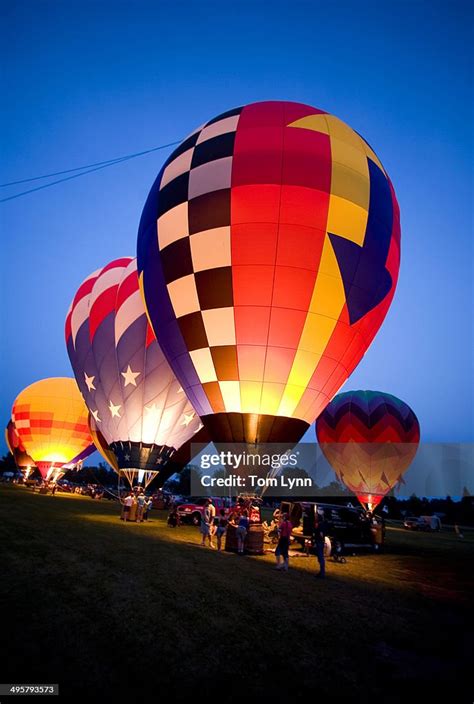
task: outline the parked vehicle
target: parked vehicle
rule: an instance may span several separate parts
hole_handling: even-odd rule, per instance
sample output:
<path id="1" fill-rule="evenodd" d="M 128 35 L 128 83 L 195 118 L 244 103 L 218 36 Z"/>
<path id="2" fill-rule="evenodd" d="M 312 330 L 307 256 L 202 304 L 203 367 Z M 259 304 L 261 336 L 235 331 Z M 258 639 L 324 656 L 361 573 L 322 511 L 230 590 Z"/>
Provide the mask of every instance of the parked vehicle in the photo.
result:
<path id="1" fill-rule="evenodd" d="M 413 516 L 404 518 L 403 527 L 409 530 L 426 531 L 437 531 L 441 530 L 441 523 L 440 518 L 436 515 L 431 516 L 425 516 L 415 517 Z"/>
<path id="2" fill-rule="evenodd" d="M 412 530 L 427 530 L 428 528 L 427 524 L 419 517 L 409 516 L 404 519 L 403 525 L 405 529 Z"/>
<path id="3" fill-rule="evenodd" d="M 384 522 L 381 517 L 365 512 L 362 508 L 312 502 L 282 502 L 280 509 L 283 514 L 287 512 L 294 527 L 293 534 L 294 540 L 300 542 L 303 549 L 311 538 L 316 512 L 323 513 L 328 527 L 328 535 L 333 549 L 340 555 L 349 550 L 364 548 L 374 551 L 379 551 L 384 542 L 385 532 Z"/>
<path id="4" fill-rule="evenodd" d="M 205 505 L 206 498 L 199 498 L 197 499 L 191 499 L 186 503 L 178 505 L 177 510 L 181 521 L 191 523 L 194 525 L 200 525 Z M 225 510 L 227 515 L 230 511 L 230 500 L 223 497 L 212 497 L 212 502 L 216 510 L 216 517 L 222 508 Z"/>

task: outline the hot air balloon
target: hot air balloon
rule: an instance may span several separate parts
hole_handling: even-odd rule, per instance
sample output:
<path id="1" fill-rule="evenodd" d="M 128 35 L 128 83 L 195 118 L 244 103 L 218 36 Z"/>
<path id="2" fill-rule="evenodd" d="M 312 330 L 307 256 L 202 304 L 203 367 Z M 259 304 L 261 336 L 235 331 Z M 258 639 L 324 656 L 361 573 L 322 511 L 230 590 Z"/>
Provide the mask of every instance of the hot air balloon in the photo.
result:
<path id="1" fill-rule="evenodd" d="M 5 430 L 5 438 L 8 448 L 12 455 L 17 466 L 23 473 L 25 479 L 27 479 L 34 467 L 34 461 L 27 453 L 15 428 L 13 421 L 10 419 Z"/>
<path id="2" fill-rule="evenodd" d="M 64 465 L 69 463 L 92 444 L 87 422 L 87 410 L 73 378 L 49 378 L 32 383 L 17 396 L 12 409 L 12 420 L 21 442 L 39 470 L 43 479 L 47 480 L 57 475 Z"/>
<path id="3" fill-rule="evenodd" d="M 388 492 L 398 484 L 415 457 L 420 439 L 420 428 L 416 415 L 406 403 L 387 393 L 371 391 L 350 391 L 336 396 L 316 421 L 316 434 L 323 453 L 338 477 L 366 508 L 373 510 Z"/>
<path id="4" fill-rule="evenodd" d="M 94 442 L 75 457 L 68 463 L 62 467 L 62 470 L 54 472 L 54 480 L 56 481 L 64 475 L 66 471 L 71 470 L 77 470 L 82 469 L 83 464 L 85 459 L 86 459 L 96 451 L 97 449 Z M 91 438 L 93 441 L 92 434 L 91 434 Z"/>
<path id="5" fill-rule="evenodd" d="M 148 485 L 177 449 L 197 431 L 202 425 L 165 358 L 148 323 L 139 288 L 135 258 L 123 258 L 114 261 L 89 277 L 80 287 L 69 310 L 66 321 L 66 339 L 69 357 L 80 389 L 94 422 L 117 461 L 118 468 L 132 486 L 135 479 Z"/>
<path id="6" fill-rule="evenodd" d="M 119 470 L 117 459 L 114 453 L 110 450 L 106 441 L 93 417 L 89 413 L 88 423 L 89 421 L 89 429 L 94 442 L 95 448 L 101 455 L 107 464 L 109 464 L 118 474 Z"/>
<path id="7" fill-rule="evenodd" d="M 376 154 L 363 138 L 338 118 L 308 105 L 276 101 L 250 104 L 219 115 L 191 134 L 168 158 L 151 189 L 142 214 L 138 237 L 138 270 L 149 319 L 163 351 L 192 404 L 216 442 L 297 442 L 359 363 L 383 321 L 395 292 L 400 258 L 399 211 L 392 184 Z"/>

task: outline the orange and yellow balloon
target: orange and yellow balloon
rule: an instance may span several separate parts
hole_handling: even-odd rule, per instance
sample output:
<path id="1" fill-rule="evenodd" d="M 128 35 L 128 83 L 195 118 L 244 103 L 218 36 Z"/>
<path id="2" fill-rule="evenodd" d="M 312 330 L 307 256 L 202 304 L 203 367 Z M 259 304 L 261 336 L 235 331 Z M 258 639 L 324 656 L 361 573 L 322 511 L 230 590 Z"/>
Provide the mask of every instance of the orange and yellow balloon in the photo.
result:
<path id="1" fill-rule="evenodd" d="M 92 444 L 88 423 L 88 412 L 76 383 L 73 378 L 48 378 L 36 382 L 27 387 L 17 396 L 12 409 L 12 420 L 21 442 L 39 470 L 43 479 L 49 479 L 64 465 L 70 462 Z"/>

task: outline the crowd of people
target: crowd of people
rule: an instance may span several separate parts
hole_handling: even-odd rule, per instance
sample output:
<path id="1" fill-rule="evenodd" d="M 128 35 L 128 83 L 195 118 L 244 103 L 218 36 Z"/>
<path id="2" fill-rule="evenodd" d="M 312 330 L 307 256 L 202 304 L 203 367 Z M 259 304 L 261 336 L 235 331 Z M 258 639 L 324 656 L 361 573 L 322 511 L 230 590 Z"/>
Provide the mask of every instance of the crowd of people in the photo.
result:
<path id="1" fill-rule="evenodd" d="M 289 553 L 290 541 L 293 530 L 293 526 L 287 513 L 282 513 L 278 527 L 278 543 L 275 551 L 276 565 L 276 569 L 287 572 L 289 568 Z M 326 572 L 325 567 L 325 547 L 327 531 L 327 525 L 324 519 L 324 514 L 316 512 L 312 532 L 312 543 L 315 555 L 319 564 L 319 571 L 316 576 L 321 579 L 325 577 Z"/>
<path id="2" fill-rule="evenodd" d="M 214 548 L 213 538 L 216 537 L 217 547 L 218 552 L 222 550 L 224 538 L 230 525 L 236 528 L 237 546 L 237 554 L 244 555 L 245 542 L 250 526 L 249 509 L 239 506 L 228 514 L 225 509 L 221 509 L 216 517 L 216 510 L 210 497 L 205 502 L 200 525 L 201 539 L 200 546 L 205 547 L 207 542 L 210 548 Z M 289 552 L 293 526 L 287 513 L 280 514 L 278 509 L 274 513 L 274 518 L 278 542 L 275 550 L 276 570 L 287 572 L 289 568 Z M 320 579 L 326 578 L 325 546 L 328 527 L 322 512 L 316 512 L 312 532 L 312 540 L 313 550 L 319 565 L 319 570 L 316 576 Z M 176 508 L 169 513 L 168 524 L 176 528 L 179 524 L 179 517 Z"/>
<path id="3" fill-rule="evenodd" d="M 149 514 L 153 506 L 153 498 L 146 496 L 143 487 L 136 487 L 127 492 L 124 497 L 120 499 L 122 507 L 120 519 L 126 522 L 145 522 L 148 520 Z"/>
<path id="4" fill-rule="evenodd" d="M 241 555 L 244 553 L 245 542 L 250 526 L 250 515 L 252 507 L 245 507 L 245 503 L 239 502 L 229 514 L 225 509 L 220 509 L 218 516 L 216 518 L 216 510 L 210 498 L 206 500 L 202 514 L 200 529 L 202 537 L 201 542 L 201 546 L 205 546 L 207 541 L 210 548 L 214 548 L 213 537 L 216 536 L 217 548 L 218 552 L 222 550 L 223 540 L 228 530 L 229 526 L 233 526 L 236 530 L 237 546 L 237 553 Z"/>

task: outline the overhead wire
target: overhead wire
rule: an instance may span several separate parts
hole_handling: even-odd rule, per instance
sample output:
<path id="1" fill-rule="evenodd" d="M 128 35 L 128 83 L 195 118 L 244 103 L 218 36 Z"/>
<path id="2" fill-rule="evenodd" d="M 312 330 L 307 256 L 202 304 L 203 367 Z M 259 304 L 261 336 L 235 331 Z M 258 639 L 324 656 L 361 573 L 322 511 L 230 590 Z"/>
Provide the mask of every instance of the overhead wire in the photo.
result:
<path id="1" fill-rule="evenodd" d="M 25 191 L 0 199 L 0 203 L 12 200 L 26 195 L 85 175 L 141 156 L 179 144 L 180 140 L 139 152 L 105 161 L 73 168 L 20 180 L 1 184 L 0 187 L 5 187 L 30 182 L 68 173 L 80 171 L 80 173 L 74 173 L 71 175 Z"/>

